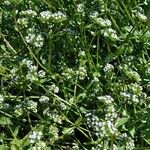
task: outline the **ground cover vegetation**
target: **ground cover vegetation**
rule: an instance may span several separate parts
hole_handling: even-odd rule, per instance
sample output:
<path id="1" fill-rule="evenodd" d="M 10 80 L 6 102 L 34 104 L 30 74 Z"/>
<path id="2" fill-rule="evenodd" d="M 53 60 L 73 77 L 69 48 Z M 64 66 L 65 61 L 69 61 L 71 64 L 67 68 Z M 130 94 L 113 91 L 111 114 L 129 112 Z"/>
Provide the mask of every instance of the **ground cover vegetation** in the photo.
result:
<path id="1" fill-rule="evenodd" d="M 150 61 L 150 45 L 149 16 L 150 0 L 50 0 L 1 0 L 0 3 L 0 149 L 5 150 L 9 149 L 14 150 L 20 150 L 24 149 L 31 150 L 105 150 L 118 150 L 149 149 L 150 145 Z"/>

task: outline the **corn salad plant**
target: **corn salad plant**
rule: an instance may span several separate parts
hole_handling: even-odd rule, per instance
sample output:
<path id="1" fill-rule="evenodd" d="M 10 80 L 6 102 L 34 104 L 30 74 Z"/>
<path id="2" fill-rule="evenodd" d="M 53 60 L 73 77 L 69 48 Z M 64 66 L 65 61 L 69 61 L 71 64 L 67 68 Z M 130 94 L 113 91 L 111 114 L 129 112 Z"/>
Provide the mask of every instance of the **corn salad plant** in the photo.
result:
<path id="1" fill-rule="evenodd" d="M 3 150 L 100 150 L 142 150 L 150 148 L 150 53 L 150 31 L 149 16 L 150 0 L 50 0 L 1 0 L 0 3 L 0 149 Z"/>

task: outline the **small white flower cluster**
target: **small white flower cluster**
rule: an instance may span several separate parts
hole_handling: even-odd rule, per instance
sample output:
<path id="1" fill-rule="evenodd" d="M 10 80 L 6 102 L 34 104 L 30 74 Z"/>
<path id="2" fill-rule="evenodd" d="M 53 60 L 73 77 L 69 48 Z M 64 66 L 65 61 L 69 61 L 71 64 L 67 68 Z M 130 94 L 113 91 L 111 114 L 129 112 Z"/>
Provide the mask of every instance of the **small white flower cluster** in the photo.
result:
<path id="1" fill-rule="evenodd" d="M 66 28 L 62 30 L 70 35 L 74 35 L 73 36 L 75 35 L 75 31 L 73 29 L 66 27 L 68 28 Z M 71 39 L 70 38 L 70 40 L 71 40 Z"/>
<path id="2" fill-rule="evenodd" d="M 37 104 L 38 106 L 37 102 L 32 101 L 34 100 L 27 100 L 27 109 L 28 109 L 36 113 L 37 111 Z"/>
<path id="3" fill-rule="evenodd" d="M 66 20 L 67 18 L 67 16 L 63 13 L 59 11 L 58 12 L 53 14 L 52 17 L 56 20 Z"/>
<path id="4" fill-rule="evenodd" d="M 130 137 L 126 134 L 128 133 L 122 133 L 124 134 L 120 134 L 119 139 L 121 141 L 124 143 L 126 149 L 130 150 L 134 150 L 135 148 L 134 140 Z"/>
<path id="5" fill-rule="evenodd" d="M 76 73 L 79 77 L 80 80 L 84 80 L 87 75 L 87 72 L 85 67 L 81 66 L 80 66 Z"/>
<path id="6" fill-rule="evenodd" d="M 63 111 L 67 109 L 68 108 L 66 104 L 62 102 L 60 102 L 60 109 Z"/>
<path id="7" fill-rule="evenodd" d="M 102 147 L 103 144 L 97 144 L 96 147 L 92 147 L 91 150 L 102 150 L 103 149 L 103 145 Z M 108 145 L 108 144 L 107 143 L 107 145 Z"/>
<path id="8" fill-rule="evenodd" d="M 143 14 L 139 12 L 137 12 L 136 15 L 141 22 L 146 22 L 148 20 L 146 16 Z"/>
<path id="9" fill-rule="evenodd" d="M 90 14 L 90 18 L 100 25 L 102 27 L 108 28 L 109 27 L 112 25 L 111 21 L 108 19 L 104 19 L 100 17 L 98 17 L 98 13 L 96 12 L 94 12 Z"/>
<path id="10" fill-rule="evenodd" d="M 59 87 L 54 84 L 53 84 L 49 86 L 49 90 L 55 93 L 59 93 Z"/>
<path id="11" fill-rule="evenodd" d="M 112 72 L 110 71 L 114 70 L 114 66 L 111 64 L 107 63 L 103 69 L 105 73 L 106 72 L 107 73 L 108 72 Z"/>
<path id="12" fill-rule="evenodd" d="M 44 43 L 44 39 L 41 34 L 38 34 L 35 38 L 35 39 L 34 43 L 33 43 L 35 47 L 41 48 L 42 47 Z"/>
<path id="13" fill-rule="evenodd" d="M 91 18 L 94 19 L 98 18 L 99 14 L 97 11 L 93 11 L 95 12 L 91 12 L 90 15 Z"/>
<path id="14" fill-rule="evenodd" d="M 19 77 L 17 74 L 18 70 L 18 68 L 14 67 L 12 67 L 14 68 L 10 70 L 10 74 L 9 75 L 11 80 L 10 83 L 12 84 L 18 81 Z"/>
<path id="15" fill-rule="evenodd" d="M 40 70 L 39 72 L 38 70 L 38 74 L 39 78 L 44 78 L 46 76 L 46 72 L 44 70 Z"/>
<path id="16" fill-rule="evenodd" d="M 102 138 L 105 134 L 104 131 L 105 133 L 105 129 L 102 128 L 102 123 L 100 121 L 99 116 L 98 118 L 95 114 L 91 113 L 87 113 L 85 116 L 87 117 L 86 122 L 87 120 L 87 124 L 89 128 L 93 128 L 96 133 L 96 135 L 99 135 L 100 133 L 99 134 L 100 130 L 102 130 L 101 134 Z"/>
<path id="17" fill-rule="evenodd" d="M 130 83 L 132 84 L 128 85 L 129 90 L 134 94 L 137 95 L 141 94 L 143 89 L 142 86 L 138 85 L 140 84 L 134 83 Z"/>
<path id="18" fill-rule="evenodd" d="M 49 97 L 45 96 L 41 96 L 39 100 L 40 103 L 48 103 L 50 101 Z"/>
<path id="19" fill-rule="evenodd" d="M 82 13 L 84 12 L 84 5 L 85 4 L 81 3 L 77 5 L 77 12 Z"/>
<path id="20" fill-rule="evenodd" d="M 67 16 L 63 13 L 59 11 L 57 13 L 53 13 L 50 11 L 44 11 L 40 13 L 40 15 L 39 19 L 44 23 L 49 21 L 49 19 L 60 20 L 58 21 L 62 20 L 66 20 Z"/>
<path id="21" fill-rule="evenodd" d="M 126 149 L 130 150 L 134 150 L 135 148 L 134 140 L 132 139 L 130 138 L 132 137 L 128 137 L 128 141 L 126 143 Z"/>
<path id="22" fill-rule="evenodd" d="M 137 71 L 132 70 L 130 66 L 131 65 L 133 64 L 131 63 L 133 60 L 133 58 L 131 57 L 127 59 L 128 65 L 126 64 L 119 65 L 119 69 L 125 74 L 126 77 L 127 75 L 127 78 L 133 80 L 131 81 L 135 81 L 139 83 L 141 80 L 141 78 Z"/>
<path id="23" fill-rule="evenodd" d="M 27 33 L 29 34 L 25 37 L 25 41 L 28 43 L 32 43 L 35 37 L 35 34 L 31 33 Z"/>
<path id="24" fill-rule="evenodd" d="M 73 145 L 71 149 L 74 150 L 79 150 L 80 149 L 78 144 L 76 143 L 72 143 L 72 145 Z"/>
<path id="25" fill-rule="evenodd" d="M 85 57 L 86 55 L 85 51 L 79 51 L 79 52 L 78 56 L 81 57 Z"/>
<path id="26" fill-rule="evenodd" d="M 139 19 L 139 21 L 143 22 L 147 22 L 148 19 L 146 15 L 145 17 L 144 10 L 142 7 L 137 7 L 137 8 L 132 10 L 133 15 Z"/>
<path id="27" fill-rule="evenodd" d="M 89 114 L 86 114 L 87 120 L 87 124 L 89 128 L 93 128 L 93 130 L 97 133 L 95 133 L 96 135 L 101 137 L 102 138 L 110 136 L 109 134 L 116 135 L 118 135 L 118 131 L 117 129 L 113 123 L 113 122 L 109 120 L 105 121 L 100 121 L 100 119 L 95 115 L 91 113 L 87 113 Z"/>
<path id="28" fill-rule="evenodd" d="M 106 95 L 104 96 L 99 96 L 98 99 L 99 101 L 104 103 L 106 105 L 105 112 L 105 120 L 108 121 L 112 121 L 113 122 L 118 116 L 116 112 L 115 108 L 113 104 L 114 100 L 110 95 Z"/>
<path id="29" fill-rule="evenodd" d="M 132 94 L 127 92 L 121 92 L 120 94 L 123 98 L 127 99 L 131 98 Z"/>
<path id="30" fill-rule="evenodd" d="M 27 150 L 44 150 L 46 146 L 46 143 L 42 141 L 38 141 L 37 143 L 36 141 L 36 146 L 34 146 L 30 149 Z"/>
<path id="31" fill-rule="evenodd" d="M 104 103 L 108 105 L 113 103 L 114 101 L 114 99 L 109 95 L 104 95 L 106 96 L 101 96 L 97 97 L 99 101 Z"/>
<path id="32" fill-rule="evenodd" d="M 23 64 L 21 65 L 25 65 L 29 68 L 32 66 L 33 62 L 32 61 L 25 58 L 26 59 L 23 59 L 21 63 Z"/>
<path id="33" fill-rule="evenodd" d="M 140 82 L 141 80 L 141 78 L 139 74 L 135 71 L 129 70 L 131 71 L 127 71 L 126 74 L 129 78 L 129 79 L 133 79 L 137 82 Z"/>
<path id="34" fill-rule="evenodd" d="M 6 5 L 10 5 L 12 3 L 8 0 L 5 0 L 4 3 Z"/>
<path id="35" fill-rule="evenodd" d="M 38 81 L 40 77 L 41 78 L 44 78 L 46 74 L 46 72 L 42 70 L 38 71 L 38 70 L 37 66 L 33 65 L 33 62 L 32 61 L 25 58 L 25 59 L 22 60 L 21 64 L 27 66 L 27 70 L 28 69 L 26 77 L 27 79 L 28 80 L 32 82 L 34 81 Z"/>
<path id="36" fill-rule="evenodd" d="M 32 131 L 29 136 L 29 140 L 31 144 L 33 144 L 37 141 L 40 141 L 43 135 L 44 134 L 40 131 Z"/>
<path id="37" fill-rule="evenodd" d="M 108 130 L 110 134 L 114 135 L 118 135 L 118 131 L 113 122 L 112 122 L 108 120 L 106 123 L 106 125 L 107 129 L 105 130 Z"/>
<path id="38" fill-rule="evenodd" d="M 120 66 L 119 64 L 119 69 L 122 71 L 127 71 L 129 68 L 130 67 L 126 64 L 121 64 Z M 129 63 L 130 63 L 130 62 L 129 61 Z"/>
<path id="39" fill-rule="evenodd" d="M 75 75 L 75 71 L 71 68 L 67 68 L 64 72 L 63 70 L 62 76 L 64 76 L 64 78 L 68 80 L 71 79 L 73 79 L 71 78 Z"/>
<path id="40" fill-rule="evenodd" d="M 45 22 L 49 20 L 52 16 L 52 12 L 50 11 L 44 11 L 40 13 L 40 18 L 42 22 Z"/>
<path id="41" fill-rule="evenodd" d="M 28 33 L 28 34 L 25 38 L 25 40 L 26 42 L 34 45 L 35 47 L 40 48 L 42 47 L 44 43 L 44 39 L 41 34 L 36 35 L 33 33 Z"/>
<path id="42" fill-rule="evenodd" d="M 132 83 L 128 85 L 127 86 L 128 92 L 127 90 L 123 92 L 120 92 L 120 96 L 124 99 L 125 99 L 126 102 L 130 104 L 134 104 L 132 103 L 136 104 L 140 104 L 141 98 L 139 97 L 146 97 L 146 94 L 142 92 L 142 88 L 139 84 L 135 83 L 134 84 Z"/>
<path id="43" fill-rule="evenodd" d="M 110 121 L 112 121 L 113 122 L 118 116 L 114 107 L 114 105 L 110 105 L 110 106 L 106 108 L 105 120 Z"/>
<path id="44" fill-rule="evenodd" d="M 51 136 L 50 140 L 52 143 L 56 141 L 59 137 L 58 133 L 59 131 L 57 127 L 53 125 L 52 124 L 49 128 L 49 133 Z"/>
<path id="45" fill-rule="evenodd" d="M 97 20 L 100 25 L 100 26 L 105 27 L 110 27 L 111 25 L 111 21 L 109 19 L 97 18 Z"/>
<path id="46" fill-rule="evenodd" d="M 29 9 L 29 10 L 22 11 L 21 10 L 20 15 L 30 16 L 31 17 L 36 17 L 37 15 L 36 11 Z"/>
<path id="47" fill-rule="evenodd" d="M 32 66 L 32 68 L 31 66 L 29 71 L 28 69 L 28 72 L 26 76 L 26 79 L 32 82 L 37 81 L 38 81 L 37 68 L 36 66 Z"/>
<path id="48" fill-rule="evenodd" d="M 22 104 L 19 104 L 15 106 L 15 108 L 14 112 L 17 117 L 21 116 L 22 115 L 24 111 L 23 112 L 23 108 Z"/>
<path id="49" fill-rule="evenodd" d="M 103 32 L 104 36 L 108 38 L 109 38 L 114 41 L 119 40 L 118 35 L 117 37 L 117 33 L 114 29 L 110 28 L 107 28 L 109 29 L 103 30 Z"/>
<path id="50" fill-rule="evenodd" d="M 62 124 L 62 115 L 61 117 L 58 113 L 58 111 L 54 110 L 52 113 L 49 107 L 48 107 L 43 111 L 43 115 L 46 115 L 47 116 L 55 122 L 55 123 Z"/>
<path id="51" fill-rule="evenodd" d="M 28 27 L 29 20 L 27 19 L 29 18 L 19 18 L 17 21 L 17 23 L 23 27 L 26 27 L 24 28 Z"/>

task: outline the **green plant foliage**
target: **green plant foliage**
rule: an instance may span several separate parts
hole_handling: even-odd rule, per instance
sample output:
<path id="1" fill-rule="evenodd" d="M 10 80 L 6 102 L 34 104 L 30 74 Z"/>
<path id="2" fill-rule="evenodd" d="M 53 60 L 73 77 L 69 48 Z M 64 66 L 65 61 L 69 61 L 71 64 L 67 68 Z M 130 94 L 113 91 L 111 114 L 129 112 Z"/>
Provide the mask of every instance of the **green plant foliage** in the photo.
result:
<path id="1" fill-rule="evenodd" d="M 149 16 L 150 0 L 145 0 L 62 0 L 1 0 L 0 3 L 0 150 L 10 149 L 15 150 L 88 150 L 140 150 L 149 149 L 150 145 L 150 50 L 150 30 L 149 26 L 150 18 Z"/>

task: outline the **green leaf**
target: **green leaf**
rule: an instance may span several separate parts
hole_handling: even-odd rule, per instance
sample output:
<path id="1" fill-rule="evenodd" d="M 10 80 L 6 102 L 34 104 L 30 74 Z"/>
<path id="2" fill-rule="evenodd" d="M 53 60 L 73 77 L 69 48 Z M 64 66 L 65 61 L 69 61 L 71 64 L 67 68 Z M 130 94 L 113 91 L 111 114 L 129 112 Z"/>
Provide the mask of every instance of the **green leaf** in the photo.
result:
<path id="1" fill-rule="evenodd" d="M 4 145 L 0 145 L 0 150 L 8 150 L 8 147 Z"/>
<path id="2" fill-rule="evenodd" d="M 74 132 L 74 128 L 72 127 L 70 128 L 64 128 L 63 133 L 64 134 L 70 134 Z"/>
<path id="3" fill-rule="evenodd" d="M 29 135 L 28 133 L 22 140 L 22 144 L 21 142 L 22 147 L 28 146 L 29 144 L 29 137 L 28 139 Z"/>
<path id="4" fill-rule="evenodd" d="M 15 148 L 20 147 L 21 143 L 22 142 L 18 139 L 16 138 L 15 137 L 11 143 L 13 147 L 14 145 Z"/>
<path id="5" fill-rule="evenodd" d="M 1 117 L 0 120 L 0 125 L 3 125 L 12 124 L 11 120 L 9 118 L 5 117 Z"/>
<path id="6" fill-rule="evenodd" d="M 144 141 L 149 145 L 150 145 L 150 139 L 145 139 L 144 137 Z"/>
<path id="7" fill-rule="evenodd" d="M 122 118 L 119 118 L 116 123 L 116 127 L 118 128 L 120 126 L 124 125 L 128 120 L 128 118 L 126 117 Z"/>
<path id="8" fill-rule="evenodd" d="M 19 131 L 19 127 L 17 126 L 15 129 L 14 133 L 13 133 L 15 137 L 16 137 Z"/>
<path id="9" fill-rule="evenodd" d="M 75 125 L 76 126 L 80 125 L 80 124 L 82 121 L 82 117 L 80 117 L 76 120 Z"/>
<path id="10" fill-rule="evenodd" d="M 118 150 L 124 150 L 126 148 L 123 146 L 119 147 L 118 146 Z"/>
<path id="11" fill-rule="evenodd" d="M 132 137 L 133 138 L 134 138 L 135 130 L 135 128 L 133 128 L 129 131 Z"/>

